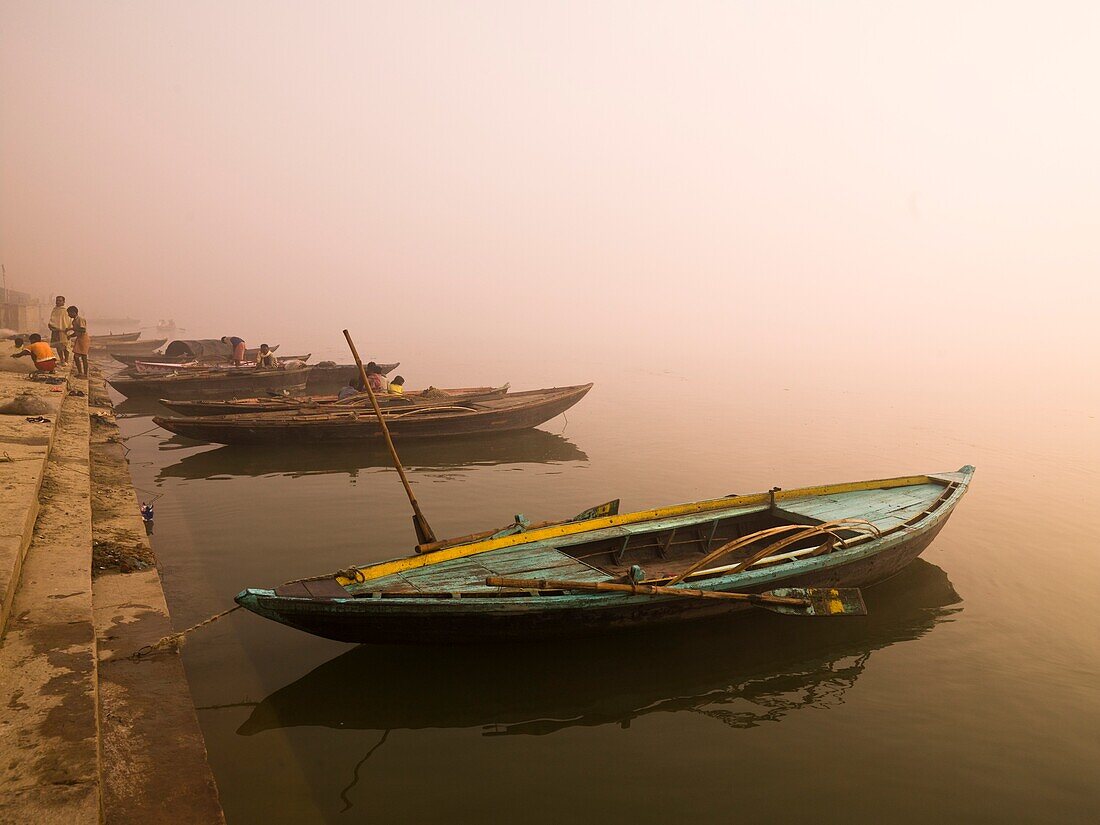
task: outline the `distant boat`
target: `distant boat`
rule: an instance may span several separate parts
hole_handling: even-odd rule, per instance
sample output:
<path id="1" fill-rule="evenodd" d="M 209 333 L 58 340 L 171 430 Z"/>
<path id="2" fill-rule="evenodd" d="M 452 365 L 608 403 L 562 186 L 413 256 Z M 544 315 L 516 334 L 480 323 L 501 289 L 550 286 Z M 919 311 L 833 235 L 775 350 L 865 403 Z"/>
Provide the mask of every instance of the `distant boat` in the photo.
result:
<path id="1" fill-rule="evenodd" d="M 132 342 L 138 340 L 142 332 L 139 332 L 99 335 L 90 335 L 92 345 L 98 345 L 112 343 Z"/>
<path id="2" fill-rule="evenodd" d="M 533 428 L 561 414 L 579 402 L 591 389 L 592 384 L 512 393 L 499 398 L 441 406 L 387 409 L 384 413 L 390 433 L 399 442 L 408 439 L 448 438 Z M 279 412 L 197 417 L 154 417 L 153 422 L 167 430 L 189 438 L 217 443 L 281 444 L 303 442 L 356 441 L 378 441 L 382 439 L 381 427 L 373 410 L 324 407 L 321 412 Z"/>
<path id="3" fill-rule="evenodd" d="M 968 488 L 975 468 L 967 466 L 953 472 L 731 496 L 621 515 L 608 511 L 613 502 L 559 523 L 500 530 L 420 547 L 422 553 L 355 567 L 270 588 L 248 588 L 236 596 L 236 603 L 261 616 L 322 637 L 353 643 L 442 644 L 517 641 L 607 633 L 618 629 L 651 627 L 748 610 L 767 599 L 801 599 L 781 594 L 821 587 L 827 600 L 840 595 L 836 588 L 869 585 L 888 579 L 918 557 L 939 533 Z M 805 605 L 780 611 L 809 616 L 819 607 L 808 600 Z M 837 613 L 826 600 L 825 613 Z"/>
<path id="4" fill-rule="evenodd" d="M 195 361 L 174 363 L 154 360 L 135 360 L 127 374 L 135 376 L 208 370 L 219 370 L 238 371 L 259 369 L 253 358 L 240 364 L 229 362 L 205 362 Z M 306 364 L 311 357 L 311 353 L 301 355 L 281 357 L 276 357 L 276 362 L 299 361 Z"/>
<path id="5" fill-rule="evenodd" d="M 177 339 L 168 344 L 163 353 L 154 358 L 137 356 L 116 351 L 111 352 L 112 357 L 128 366 L 133 366 L 138 360 L 180 364 L 196 361 L 203 363 L 228 363 L 232 356 L 232 347 L 218 339 L 192 340 L 181 340 Z M 259 351 L 259 347 L 245 350 L 245 360 L 254 360 Z M 279 349 L 279 343 L 268 347 L 273 352 Z M 167 339 L 159 339 L 162 344 Z M 287 360 L 298 356 L 290 356 Z"/>
<path id="6" fill-rule="evenodd" d="M 168 339 L 153 339 L 122 341 L 92 342 L 92 348 L 99 350 L 104 350 L 113 357 L 116 354 L 134 354 L 147 359 L 159 348 L 165 344 Z"/>
<path id="7" fill-rule="evenodd" d="M 108 383 L 119 392 L 130 398 L 172 399 L 176 400 L 199 399 L 223 399 L 264 396 L 272 392 L 300 393 L 304 390 L 309 367 L 299 366 L 261 371 L 251 370 L 242 374 L 231 371 L 210 370 L 138 377 L 116 376 L 108 379 Z"/>

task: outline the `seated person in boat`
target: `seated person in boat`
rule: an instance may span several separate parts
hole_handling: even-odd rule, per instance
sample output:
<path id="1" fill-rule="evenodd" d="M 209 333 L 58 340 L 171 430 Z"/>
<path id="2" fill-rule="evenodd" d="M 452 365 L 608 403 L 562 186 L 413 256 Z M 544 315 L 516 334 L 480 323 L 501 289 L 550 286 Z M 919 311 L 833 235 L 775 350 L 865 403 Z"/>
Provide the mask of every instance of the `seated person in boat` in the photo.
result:
<path id="1" fill-rule="evenodd" d="M 389 387 L 388 382 L 381 370 L 376 363 L 372 361 L 366 366 L 367 379 L 372 390 L 377 393 L 386 393 Z"/>
<path id="2" fill-rule="evenodd" d="M 256 359 L 256 365 L 260 368 L 274 368 L 279 366 L 278 360 L 274 352 L 270 350 L 269 345 L 265 343 L 260 346 Z"/>
<path id="3" fill-rule="evenodd" d="M 244 339 L 237 336 L 222 336 L 221 341 L 229 345 L 233 350 L 231 358 L 232 363 L 239 365 L 243 364 L 245 360 L 245 352 L 246 348 Z"/>
<path id="4" fill-rule="evenodd" d="M 358 379 L 350 379 L 348 384 L 340 389 L 338 393 L 338 400 L 341 400 L 358 395 L 360 391 L 358 385 L 359 383 Z"/>
<path id="5" fill-rule="evenodd" d="M 400 395 L 404 394 L 404 378 L 398 374 L 389 384 L 389 393 Z"/>
<path id="6" fill-rule="evenodd" d="M 32 357 L 37 371 L 50 373 L 54 372 L 57 365 L 57 358 L 50 345 L 43 341 L 38 333 L 34 333 L 29 336 L 26 346 L 21 338 L 16 338 L 14 342 L 15 346 L 19 351 L 13 354 L 12 358 L 27 357 Z"/>

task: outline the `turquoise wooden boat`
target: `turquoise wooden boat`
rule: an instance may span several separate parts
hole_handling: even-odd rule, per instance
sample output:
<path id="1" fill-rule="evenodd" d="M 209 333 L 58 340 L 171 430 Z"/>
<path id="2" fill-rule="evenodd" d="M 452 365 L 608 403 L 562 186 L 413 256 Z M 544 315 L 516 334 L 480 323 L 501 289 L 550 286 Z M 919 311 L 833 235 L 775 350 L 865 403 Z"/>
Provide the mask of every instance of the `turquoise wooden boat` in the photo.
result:
<path id="1" fill-rule="evenodd" d="M 749 603 L 723 598 L 691 598 L 673 593 L 591 592 L 588 587 L 631 584 L 717 593 L 766 593 L 794 587 L 838 588 L 872 585 L 893 575 L 919 556 L 943 527 L 968 488 L 975 468 L 966 466 L 957 471 L 727 497 L 620 515 L 585 514 L 573 520 L 525 529 L 521 523 L 488 537 L 438 543 L 428 551 L 266 589 L 248 589 L 237 595 L 236 603 L 259 615 L 322 637 L 361 643 L 469 643 L 583 635 L 683 621 L 750 609 Z M 500 580 L 525 580 L 523 587 L 488 584 Z"/>

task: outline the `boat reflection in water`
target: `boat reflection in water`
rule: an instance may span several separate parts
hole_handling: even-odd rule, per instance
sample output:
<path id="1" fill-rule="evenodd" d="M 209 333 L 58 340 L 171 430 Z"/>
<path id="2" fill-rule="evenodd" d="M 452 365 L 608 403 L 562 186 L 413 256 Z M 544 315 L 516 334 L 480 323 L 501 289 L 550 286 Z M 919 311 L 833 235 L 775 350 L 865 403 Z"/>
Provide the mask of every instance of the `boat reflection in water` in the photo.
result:
<path id="1" fill-rule="evenodd" d="M 865 590 L 867 617 L 813 620 L 760 613 L 624 635 L 552 643 L 425 648 L 360 646 L 328 662 L 262 700 L 237 732 L 249 736 L 273 729 L 298 726 L 369 730 L 481 727 L 484 735 L 545 735 L 576 726 L 629 725 L 632 720 L 651 713 L 685 711 L 701 713 L 733 728 L 750 728 L 805 707 L 827 708 L 840 703 L 863 671 L 873 651 L 922 636 L 957 611 L 960 600 L 942 568 L 918 559 L 889 581 Z M 462 690 L 424 690 L 424 685 L 462 684 Z"/>
<path id="2" fill-rule="evenodd" d="M 353 475 L 360 469 L 392 468 L 392 460 L 385 446 L 358 444 L 349 449 L 347 444 L 295 444 L 273 447 L 225 446 L 189 455 L 176 463 L 161 469 L 157 477 L 158 482 L 169 478 L 202 479 L 218 476 L 304 475 L 347 472 Z M 408 470 L 443 470 L 474 466 L 531 463 L 549 464 L 588 460 L 588 455 L 563 436 L 534 429 L 483 437 L 468 437 L 438 442 L 411 441 L 397 444 L 402 462 Z M 190 440 L 180 439 L 179 444 L 194 445 Z"/>

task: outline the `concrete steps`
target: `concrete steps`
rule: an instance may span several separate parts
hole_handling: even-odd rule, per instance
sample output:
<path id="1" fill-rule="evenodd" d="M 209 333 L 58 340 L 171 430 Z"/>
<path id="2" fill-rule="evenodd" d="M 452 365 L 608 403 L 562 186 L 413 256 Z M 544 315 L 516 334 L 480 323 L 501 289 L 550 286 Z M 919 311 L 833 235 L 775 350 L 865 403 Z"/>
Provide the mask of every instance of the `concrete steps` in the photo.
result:
<path id="1" fill-rule="evenodd" d="M 64 396 L 64 385 L 56 387 L 27 381 L 22 373 L 0 372 L 0 400 L 5 400 L 28 390 L 48 405 L 50 424 L 29 424 L 22 415 L 0 415 L 0 636 L 6 625 L 39 509 L 39 494 L 46 463 L 56 430 L 57 414 Z"/>
<path id="2" fill-rule="evenodd" d="M 90 555 L 92 526 L 88 466 L 89 423 L 86 397 L 64 395 L 57 421 L 57 428 L 41 482 L 39 513 L 32 533 L 0 649 L 0 696 L 7 701 L 0 714 L 0 822 L 62 822 L 71 825 L 101 821 L 99 757 L 96 636 L 93 623 Z M 85 383 L 74 379 L 71 386 L 82 389 Z"/>
<path id="3" fill-rule="evenodd" d="M 91 383 L 72 378 L 69 385 L 87 395 L 53 394 L 53 403 L 60 408 L 49 424 L 34 425 L 21 418 L 6 424 L 26 441 L 0 447 L 22 460 L 0 465 L 0 515 L 13 540 L 0 546 L 0 593 L 8 604 L 6 627 L 0 627 L 0 823 L 225 823 L 179 654 L 173 649 L 134 661 L 130 654 L 174 631 L 137 505 L 119 433 L 103 384 L 94 371 Z"/>

